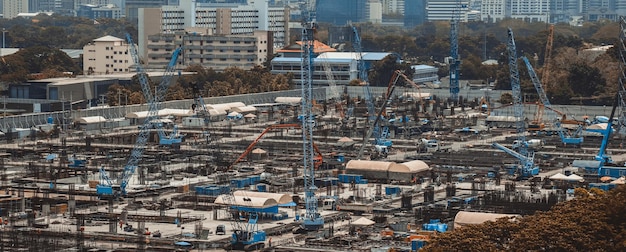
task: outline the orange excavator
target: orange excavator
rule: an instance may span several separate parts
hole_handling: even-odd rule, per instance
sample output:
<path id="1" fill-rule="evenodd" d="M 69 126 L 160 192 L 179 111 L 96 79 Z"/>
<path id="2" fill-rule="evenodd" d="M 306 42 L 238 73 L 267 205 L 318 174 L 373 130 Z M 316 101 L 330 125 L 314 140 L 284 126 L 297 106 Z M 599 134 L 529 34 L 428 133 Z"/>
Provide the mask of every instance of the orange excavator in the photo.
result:
<path id="1" fill-rule="evenodd" d="M 252 151 L 254 147 L 262 138 L 267 132 L 277 129 L 301 129 L 301 124 L 275 124 L 269 126 L 257 137 L 235 161 L 228 167 L 228 170 L 231 170 L 236 164 L 242 160 Z M 313 143 L 313 147 L 316 154 L 314 158 L 314 166 L 317 170 L 321 165 L 323 160 L 321 152 L 315 143 Z"/>

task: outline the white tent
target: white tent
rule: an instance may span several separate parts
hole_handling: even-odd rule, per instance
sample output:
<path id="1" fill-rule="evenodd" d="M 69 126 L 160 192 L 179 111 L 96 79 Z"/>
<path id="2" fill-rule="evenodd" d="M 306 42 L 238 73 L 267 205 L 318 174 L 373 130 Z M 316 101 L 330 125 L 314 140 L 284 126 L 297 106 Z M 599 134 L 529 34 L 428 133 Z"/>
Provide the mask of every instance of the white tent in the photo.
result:
<path id="1" fill-rule="evenodd" d="M 625 177 L 621 177 L 617 179 L 610 182 L 612 184 L 626 184 L 626 179 Z"/>
<path id="2" fill-rule="evenodd" d="M 357 226 L 369 226 L 375 224 L 375 222 L 365 217 L 362 217 L 360 218 L 350 224 Z"/>
<path id="3" fill-rule="evenodd" d="M 568 180 L 568 176 L 565 176 L 565 175 L 561 173 L 557 173 L 557 174 L 550 176 L 549 179 L 554 180 Z"/>
<path id="4" fill-rule="evenodd" d="M 575 174 L 570 174 L 572 175 L 567 176 L 567 180 L 570 181 L 580 181 L 580 182 L 584 181 L 583 177 L 579 176 Z"/>

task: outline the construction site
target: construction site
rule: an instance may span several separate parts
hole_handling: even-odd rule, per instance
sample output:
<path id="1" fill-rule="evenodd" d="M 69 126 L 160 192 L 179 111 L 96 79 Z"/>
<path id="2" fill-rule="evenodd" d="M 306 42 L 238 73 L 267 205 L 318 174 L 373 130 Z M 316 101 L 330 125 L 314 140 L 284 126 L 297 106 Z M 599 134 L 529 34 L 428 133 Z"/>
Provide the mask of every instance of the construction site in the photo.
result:
<path id="1" fill-rule="evenodd" d="M 450 90 L 434 89 L 414 82 L 400 71 L 395 71 L 387 87 L 352 86 L 337 87 L 330 82 L 327 88 L 312 88 L 313 27 L 304 27 L 302 34 L 302 83 L 297 90 L 225 97 L 215 97 L 163 102 L 163 98 L 171 83 L 179 50 L 173 51 L 171 63 L 153 93 L 144 74 L 139 79 L 148 103 L 142 105 L 94 108 L 89 110 L 9 116 L 2 118 L 1 123 L 7 129 L 2 137 L 0 168 L 0 251 L 11 251 L 417 251 L 438 233 L 503 217 L 522 218 L 572 198 L 574 187 L 609 189 L 624 183 L 626 154 L 622 147 L 624 139 L 619 127 L 626 118 L 621 109 L 622 97 L 616 95 L 613 108 L 551 105 L 532 66 L 525 57 L 520 57 L 525 66 L 518 67 L 513 31 L 509 29 L 508 51 L 512 90 L 495 91 L 471 90 L 459 98 L 458 59 L 452 52 Z M 538 102 L 523 103 L 518 71 L 527 70 L 537 91 Z M 504 91 L 512 94 L 513 103 L 502 104 L 498 101 Z M 138 73 L 142 72 L 136 50 L 131 47 Z M 360 53 L 360 40 L 355 28 L 356 51 Z M 367 72 L 362 65 L 359 79 L 367 80 Z M 622 42 L 620 53 L 626 52 Z"/>

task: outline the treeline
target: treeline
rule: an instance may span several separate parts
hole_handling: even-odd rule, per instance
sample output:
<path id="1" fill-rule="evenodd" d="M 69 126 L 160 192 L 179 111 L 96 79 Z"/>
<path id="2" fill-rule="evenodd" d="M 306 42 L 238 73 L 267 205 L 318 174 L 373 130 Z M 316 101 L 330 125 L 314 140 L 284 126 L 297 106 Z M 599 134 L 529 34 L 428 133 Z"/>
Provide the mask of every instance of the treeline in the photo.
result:
<path id="1" fill-rule="evenodd" d="M 471 225 L 439 234 L 425 247 L 419 251 L 432 252 L 446 252 L 463 251 L 467 252 L 498 251 L 596 251 L 626 251 L 626 198 L 626 186 L 621 185 L 608 192 L 595 188 L 588 191 L 581 188 L 575 189 L 575 199 L 557 205 L 547 212 L 540 212 L 514 221 L 504 218 L 498 220 L 477 225 Z"/>
<path id="2" fill-rule="evenodd" d="M 107 35 L 123 38 L 127 32 L 136 37 L 137 28 L 124 20 L 102 19 L 94 20 L 76 17 L 39 15 L 31 19 L 17 18 L 9 20 L 0 18 L 0 25 L 6 28 L 6 46 L 27 49 L 31 52 L 4 57 L 0 64 L 0 80 L 5 86 L 9 83 L 19 83 L 29 79 L 63 76 L 64 72 L 81 73 L 81 61 L 71 62 L 57 56 L 58 49 L 79 49 L 96 38 Z M 581 104 L 610 105 L 612 99 L 606 99 L 617 91 L 617 79 L 619 75 L 619 52 L 614 48 L 596 57 L 586 57 L 581 51 L 594 45 L 617 45 L 619 32 L 618 24 L 614 22 L 586 23 L 581 27 L 573 27 L 566 24 L 555 24 L 549 83 L 542 83 L 553 104 Z M 511 89 L 506 48 L 508 26 L 514 31 L 518 56 L 528 56 L 540 78 L 545 73 L 544 60 L 549 26 L 544 23 L 528 23 L 518 20 L 505 20 L 495 24 L 487 24 L 480 22 L 461 23 L 459 30 L 459 52 L 462 62 L 460 70 L 462 80 L 483 80 L 487 82 L 495 81 L 497 89 Z M 441 77 L 447 75 L 449 69 L 443 62 L 450 53 L 449 22 L 429 22 L 411 29 L 370 24 L 360 24 L 363 51 L 395 52 L 402 56 L 405 62 L 411 64 L 427 64 L 439 67 Z M 233 81 L 215 86 L 216 80 L 210 80 L 201 86 L 217 95 L 258 91 L 260 85 L 252 78 L 245 81 Z M 518 62 L 523 92 L 531 99 L 536 93 L 522 61 Z M 328 27 L 322 24 L 316 38 L 326 43 L 328 39 Z M 379 85 L 386 83 L 385 77 L 392 74 L 375 72 L 370 74 L 379 77 L 370 82 Z M 47 55 L 53 55 L 56 59 L 47 60 L 53 64 L 38 64 Z M 496 60 L 499 65 L 482 65 L 486 59 Z M 352 50 L 348 42 L 345 50 Z M 43 56 L 36 51 L 41 49 Z"/>

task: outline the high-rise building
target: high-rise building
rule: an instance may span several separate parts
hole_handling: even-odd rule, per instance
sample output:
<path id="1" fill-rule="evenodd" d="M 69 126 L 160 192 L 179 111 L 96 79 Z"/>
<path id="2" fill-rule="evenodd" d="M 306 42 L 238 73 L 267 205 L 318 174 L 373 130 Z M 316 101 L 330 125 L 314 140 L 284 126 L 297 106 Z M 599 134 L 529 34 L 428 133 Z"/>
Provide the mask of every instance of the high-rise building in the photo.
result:
<path id="1" fill-rule="evenodd" d="M 29 1 L 21 0 L 4 0 L 2 1 L 3 5 L 3 17 L 6 19 L 12 19 L 18 16 L 18 14 L 23 13 L 28 13 L 29 11 Z"/>
<path id="2" fill-rule="evenodd" d="M 482 0 L 482 4 L 481 6 L 480 13 L 481 21 L 489 23 L 493 23 L 498 22 L 506 18 L 511 16 L 511 9 L 507 7 L 508 0 Z"/>
<path id="3" fill-rule="evenodd" d="M 262 31 L 271 32 L 273 38 L 266 40 L 272 43 L 269 47 L 278 48 L 284 47 L 288 42 L 289 36 L 288 32 L 289 10 L 284 7 L 269 7 L 267 0 L 256 0 L 253 4 L 216 7 L 211 4 L 204 4 L 198 3 L 193 0 L 181 0 L 179 6 L 164 6 L 160 8 L 148 8 L 140 10 L 139 33 L 139 52 L 141 56 L 147 57 L 146 47 L 149 36 L 159 34 L 173 34 L 177 32 L 183 32 L 188 28 L 202 28 L 206 36 L 213 35 L 254 35 L 256 31 Z"/>
<path id="4" fill-rule="evenodd" d="M 138 24 L 138 14 L 140 8 L 159 8 L 162 6 L 179 4 L 177 3 L 180 1 L 176 0 L 175 2 L 171 0 L 126 0 L 125 3 L 124 10 L 126 19 L 130 21 L 131 23 Z"/>
<path id="5" fill-rule="evenodd" d="M 516 19 L 520 19 L 524 20 L 528 22 L 548 22 L 550 13 L 550 0 L 511 0 L 510 6 L 511 14 L 511 18 Z"/>
<path id="6" fill-rule="evenodd" d="M 427 5 L 427 0 L 410 0 L 404 2 L 404 27 L 412 27 L 423 24 L 427 19 L 426 7 Z"/>
<path id="7" fill-rule="evenodd" d="M 405 4 L 406 0 L 382 0 L 382 6 L 383 14 L 387 15 L 388 14 L 400 14 L 400 15 L 404 14 Z M 417 1 L 415 0 L 407 0 L 410 2 Z"/>
<path id="8" fill-rule="evenodd" d="M 467 15 L 466 15 L 469 10 L 469 0 L 428 0 L 427 9 L 426 7 L 428 21 L 450 21 L 455 16 L 459 18 L 461 22 L 467 22 Z"/>
<path id="9" fill-rule="evenodd" d="M 378 0 L 369 0 L 366 6 L 367 12 L 367 21 L 373 23 L 378 23 L 378 24 L 382 23 L 382 3 Z"/>
<path id="10" fill-rule="evenodd" d="M 316 0 L 316 16 L 318 22 L 322 22 L 329 23 L 340 26 L 345 25 L 351 22 L 363 22 L 367 17 L 366 8 L 367 0 Z"/>

